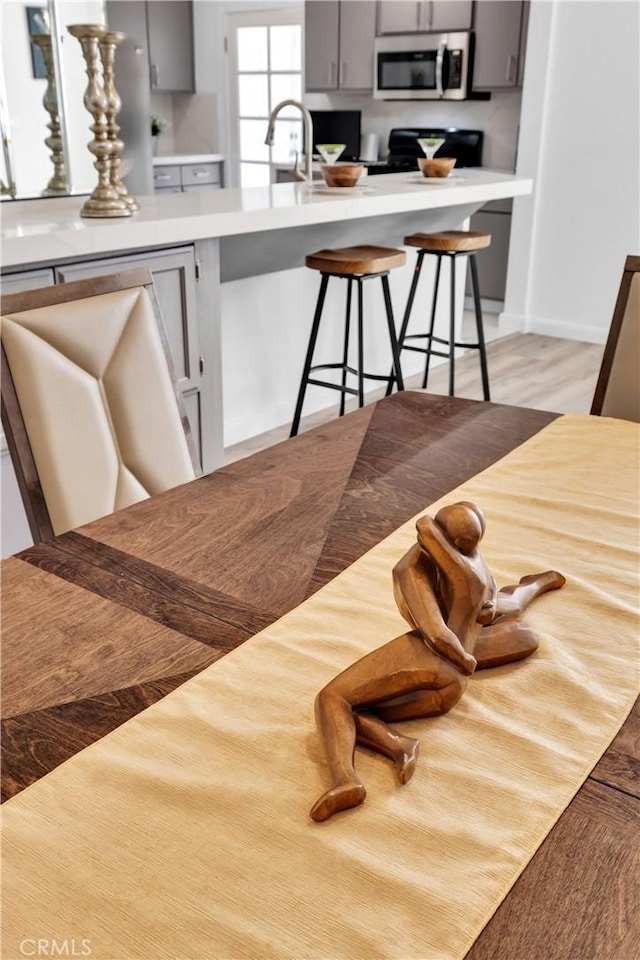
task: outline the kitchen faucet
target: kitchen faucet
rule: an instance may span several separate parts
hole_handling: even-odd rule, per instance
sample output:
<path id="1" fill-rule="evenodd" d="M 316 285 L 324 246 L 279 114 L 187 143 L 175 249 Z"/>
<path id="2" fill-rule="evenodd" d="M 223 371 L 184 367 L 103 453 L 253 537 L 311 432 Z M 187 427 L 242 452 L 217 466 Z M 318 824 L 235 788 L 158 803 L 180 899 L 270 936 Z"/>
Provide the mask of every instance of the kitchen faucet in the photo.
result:
<path id="1" fill-rule="evenodd" d="M 313 122 L 308 108 L 301 102 L 291 99 L 287 99 L 280 102 L 272 111 L 269 118 L 265 144 L 273 146 L 275 121 L 281 109 L 287 106 L 295 106 L 301 111 L 304 123 L 305 145 L 305 170 L 303 174 L 299 168 L 297 152 L 294 168 L 294 175 L 299 179 L 311 183 L 313 178 L 312 169 L 313 129 Z"/>

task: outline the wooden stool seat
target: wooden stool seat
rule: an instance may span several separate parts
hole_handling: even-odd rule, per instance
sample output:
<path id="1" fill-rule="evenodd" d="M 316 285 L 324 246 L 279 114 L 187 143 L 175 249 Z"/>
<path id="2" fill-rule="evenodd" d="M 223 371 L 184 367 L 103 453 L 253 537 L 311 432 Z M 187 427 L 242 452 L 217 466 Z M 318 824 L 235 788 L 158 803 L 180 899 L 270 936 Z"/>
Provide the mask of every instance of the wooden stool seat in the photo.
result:
<path id="1" fill-rule="evenodd" d="M 364 405 L 364 379 L 386 381 L 389 394 L 395 385 L 399 391 L 404 389 L 399 356 L 399 349 L 392 309 L 388 274 L 390 270 L 405 265 L 406 255 L 405 250 L 369 245 L 360 245 L 337 249 L 326 249 L 307 255 L 305 259 L 306 266 L 320 272 L 321 280 L 290 436 L 295 436 L 298 431 L 307 386 L 311 384 L 340 392 L 339 416 L 344 415 L 346 395 L 357 396 L 359 408 Z M 363 283 L 379 279 L 381 283 L 393 364 L 391 374 L 367 373 L 364 368 L 364 320 Z M 328 285 L 331 277 L 346 281 L 346 303 L 342 357 L 336 362 L 312 364 Z M 354 283 L 357 290 L 357 357 L 354 365 L 349 365 L 352 292 Z M 311 374 L 328 369 L 340 377 L 339 381 L 319 379 Z M 357 378 L 357 389 L 347 384 L 348 374 Z"/>
<path id="2" fill-rule="evenodd" d="M 491 243 L 491 234 L 477 231 L 465 231 L 452 230 L 432 233 L 416 233 L 404 238 L 404 244 L 435 253 L 442 252 L 450 252 L 461 253 L 474 252 L 488 247 Z"/>
<path id="3" fill-rule="evenodd" d="M 321 272 L 344 276 L 358 276 L 379 274 L 404 265 L 406 261 L 406 255 L 403 250 L 370 245 L 361 245 L 346 248 L 321 250 L 309 255 L 305 259 L 306 266 Z"/>

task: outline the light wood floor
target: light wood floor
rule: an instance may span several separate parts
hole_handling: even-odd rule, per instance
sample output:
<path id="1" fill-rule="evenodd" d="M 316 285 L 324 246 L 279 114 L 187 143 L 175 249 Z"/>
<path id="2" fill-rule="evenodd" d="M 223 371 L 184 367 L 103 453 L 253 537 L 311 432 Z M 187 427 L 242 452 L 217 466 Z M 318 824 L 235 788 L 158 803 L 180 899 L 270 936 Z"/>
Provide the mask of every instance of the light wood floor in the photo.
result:
<path id="1" fill-rule="evenodd" d="M 603 353 L 603 346 L 533 334 L 515 334 L 499 337 L 489 322 L 486 329 L 488 344 L 488 363 L 492 401 L 562 413 L 589 412 Z M 473 399 L 482 399 L 482 394 L 477 351 L 470 351 L 456 361 L 456 395 Z M 240 459 L 287 438 L 291 424 L 280 427 L 226 449 L 224 458 L 227 463 Z M 430 372 L 428 387 L 430 392 L 444 394 L 448 393 L 448 368 L 445 362 Z M 337 404 L 302 420 L 300 432 L 337 417 Z M 405 388 L 421 388 L 420 376 L 406 379 Z M 367 396 L 368 403 L 384 395 L 384 389 Z M 353 409 L 356 402 L 352 402 L 348 409 Z"/>

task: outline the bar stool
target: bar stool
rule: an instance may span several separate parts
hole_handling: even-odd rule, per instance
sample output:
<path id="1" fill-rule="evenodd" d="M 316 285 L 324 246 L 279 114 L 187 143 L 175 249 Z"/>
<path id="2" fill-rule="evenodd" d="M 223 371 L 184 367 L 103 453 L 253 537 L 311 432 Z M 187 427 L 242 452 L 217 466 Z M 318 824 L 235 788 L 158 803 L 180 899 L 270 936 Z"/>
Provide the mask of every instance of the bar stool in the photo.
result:
<path id="1" fill-rule="evenodd" d="M 455 389 L 455 349 L 461 347 L 478 350 L 480 362 L 484 399 L 490 400 L 488 372 L 475 252 L 490 246 L 492 236 L 485 232 L 452 230 L 432 233 L 418 233 L 405 237 L 404 244 L 418 248 L 418 256 L 399 336 L 399 348 L 424 353 L 426 358 L 422 388 L 426 389 L 431 356 L 449 357 L 449 395 L 453 397 Z M 455 308 L 456 258 L 467 255 L 471 271 L 471 281 L 474 300 L 477 334 L 477 342 L 460 342 L 455 340 Z M 438 257 L 428 333 L 407 335 L 407 330 L 424 258 L 428 254 Z M 434 328 L 442 258 L 450 258 L 450 315 L 449 338 L 444 339 L 434 335 Z M 432 346 L 434 342 L 448 347 L 448 352 L 436 351 Z M 415 346 L 406 342 L 420 339 L 426 340 L 426 346 Z M 392 392 L 391 376 L 387 393 Z"/>
<path id="2" fill-rule="evenodd" d="M 403 250 L 369 245 L 363 245 L 337 249 L 325 249 L 306 256 L 305 261 L 306 267 L 320 271 L 321 281 L 290 436 L 295 436 L 298 431 L 307 385 L 312 384 L 340 391 L 340 417 L 344 414 L 346 394 L 357 396 L 360 408 L 364 403 L 364 379 L 382 380 L 388 383 L 387 393 L 391 393 L 395 382 L 399 391 L 404 389 L 400 365 L 398 340 L 396 334 L 389 287 L 388 275 L 390 270 L 405 264 L 407 256 Z M 378 375 L 365 372 L 363 368 L 363 282 L 380 277 L 382 285 L 393 364 L 391 374 Z M 339 277 L 347 280 L 343 354 L 341 362 L 312 365 L 313 357 L 328 284 L 330 277 Z M 348 365 L 351 313 L 352 289 L 354 280 L 357 284 L 358 298 L 358 323 L 357 368 Z M 337 383 L 317 379 L 310 376 L 314 371 L 332 369 L 341 371 L 341 382 Z M 347 385 L 347 373 L 358 377 L 357 389 Z"/>

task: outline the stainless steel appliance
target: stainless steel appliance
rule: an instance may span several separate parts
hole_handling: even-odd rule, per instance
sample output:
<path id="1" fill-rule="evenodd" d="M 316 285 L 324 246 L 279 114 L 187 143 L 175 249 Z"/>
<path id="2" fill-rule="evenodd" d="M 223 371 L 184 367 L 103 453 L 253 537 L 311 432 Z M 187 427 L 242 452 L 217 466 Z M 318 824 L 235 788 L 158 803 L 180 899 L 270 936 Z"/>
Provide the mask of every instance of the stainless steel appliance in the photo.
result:
<path id="1" fill-rule="evenodd" d="M 388 146 L 388 156 L 386 160 L 366 164 L 369 175 L 417 171 L 417 158 L 424 155 L 417 139 L 433 137 L 443 138 L 445 142 L 436 153 L 436 156 L 456 157 L 456 168 L 482 166 L 483 131 L 469 130 L 453 127 L 443 128 L 427 127 L 413 128 L 394 128 L 390 131 Z"/>
<path id="2" fill-rule="evenodd" d="M 471 63 L 473 52 L 473 34 L 469 31 L 441 34 L 421 34 L 393 35 L 376 38 L 374 48 L 374 99 L 409 100 L 442 99 L 467 100 L 472 72 Z"/>

